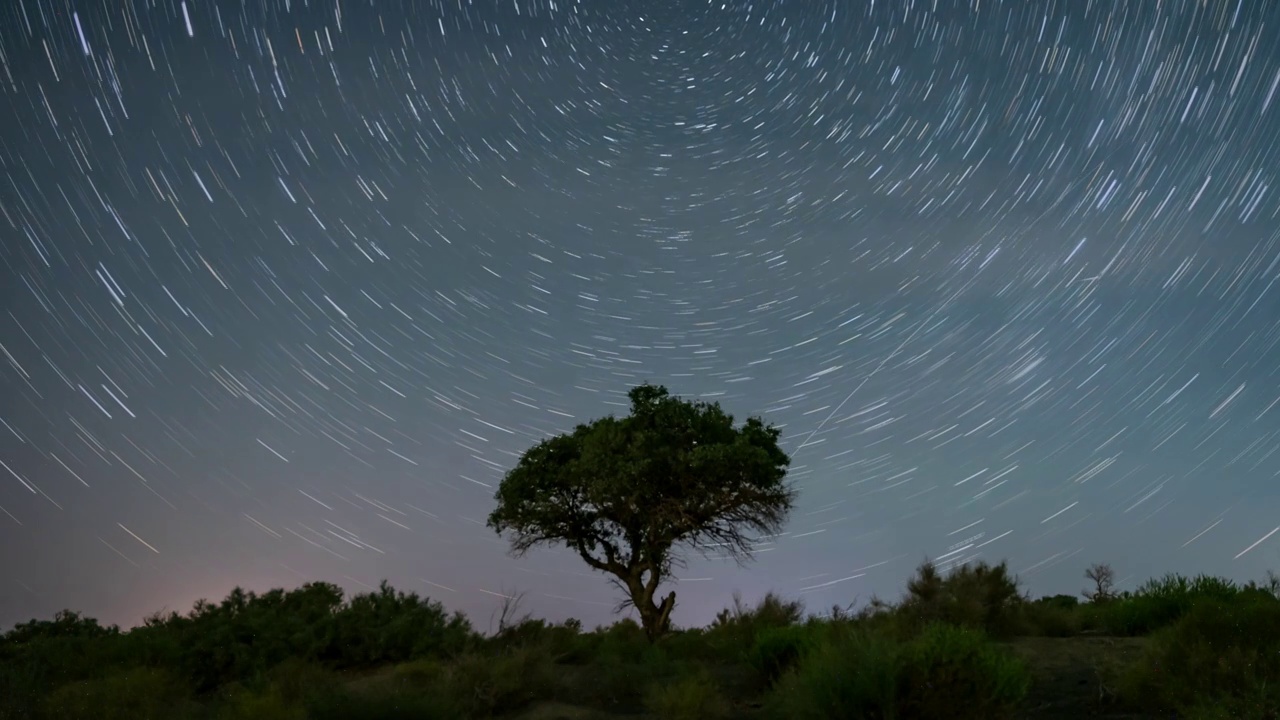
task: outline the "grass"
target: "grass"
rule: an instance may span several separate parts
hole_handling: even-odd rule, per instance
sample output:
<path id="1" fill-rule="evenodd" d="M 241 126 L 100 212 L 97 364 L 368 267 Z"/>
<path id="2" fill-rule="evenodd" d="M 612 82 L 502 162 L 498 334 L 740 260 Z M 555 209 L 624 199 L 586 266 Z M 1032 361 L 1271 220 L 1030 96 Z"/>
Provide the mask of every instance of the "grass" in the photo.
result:
<path id="1" fill-rule="evenodd" d="M 471 718 L 558 720 L 621 718 L 791 719 L 1042 718 L 1280 718 L 1280 579 L 1241 586 L 1218 578 L 1166 576 L 1121 595 L 1107 592 L 1087 603 L 1066 595 L 1032 600 L 1022 595 L 1005 567 L 978 563 L 944 574 L 922 565 L 898 603 L 876 602 L 856 614 L 840 608 L 821 615 L 807 615 L 801 603 L 772 594 L 749 606 L 739 596 L 709 627 L 677 630 L 651 644 L 630 619 L 588 632 L 573 620 L 559 625 L 516 615 L 506 607 L 495 634 L 483 636 L 433 602 L 384 588 L 345 602 L 335 588 L 318 584 L 258 596 L 236 591 L 220 604 L 201 603 L 187 615 L 155 616 L 143 627 L 125 633 L 72 613 L 20 625 L 0 638 L 0 719 L 261 720 L 421 720 Z"/>

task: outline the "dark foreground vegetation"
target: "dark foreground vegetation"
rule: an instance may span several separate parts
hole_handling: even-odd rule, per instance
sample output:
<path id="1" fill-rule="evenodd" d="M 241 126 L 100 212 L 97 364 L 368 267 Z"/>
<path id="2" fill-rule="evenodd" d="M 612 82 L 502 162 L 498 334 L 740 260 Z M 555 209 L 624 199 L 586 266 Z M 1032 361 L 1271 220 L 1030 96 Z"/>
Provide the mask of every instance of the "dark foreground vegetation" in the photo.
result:
<path id="1" fill-rule="evenodd" d="M 126 720 L 396 720 L 448 718 L 832 718 L 1081 718 L 1085 717 L 1280 718 L 1280 581 L 1240 586 L 1218 578 L 1170 576 L 1150 581 L 1134 592 L 1112 593 L 1109 571 L 1083 601 L 1065 595 L 1029 600 L 1004 567 L 973 563 L 942 573 L 926 562 L 897 604 L 875 600 L 855 614 L 836 608 L 820 616 L 806 614 L 800 604 L 770 594 L 752 607 L 737 601 L 708 628 L 672 630 L 653 640 L 630 619 L 588 632 L 573 620 L 555 625 L 516 615 L 518 602 L 505 607 L 496 632 L 481 636 L 461 614 L 450 615 L 437 603 L 383 588 L 345 600 L 337 587 L 321 583 L 257 595 L 236 590 L 220 603 L 198 603 L 189 614 L 156 615 L 127 633 L 70 612 L 17 626 L 0 639 L 0 718 Z"/>

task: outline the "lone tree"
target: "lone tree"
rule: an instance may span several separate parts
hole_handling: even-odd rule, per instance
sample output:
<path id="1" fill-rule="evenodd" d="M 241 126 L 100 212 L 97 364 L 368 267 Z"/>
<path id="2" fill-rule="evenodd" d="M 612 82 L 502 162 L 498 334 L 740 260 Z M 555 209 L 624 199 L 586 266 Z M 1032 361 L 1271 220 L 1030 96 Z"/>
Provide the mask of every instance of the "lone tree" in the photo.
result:
<path id="1" fill-rule="evenodd" d="M 1095 563 L 1086 570 L 1085 577 L 1096 585 L 1091 591 L 1087 589 L 1081 593 L 1086 599 L 1096 603 L 1104 602 L 1114 598 L 1114 591 L 1115 573 L 1109 564 L 1101 563 Z"/>
<path id="2" fill-rule="evenodd" d="M 509 533 L 512 555 L 519 557 L 536 546 L 563 544 L 576 552 L 590 567 L 609 574 L 626 596 L 618 610 L 633 604 L 651 641 L 666 633 L 675 603 L 675 592 L 655 603 L 656 592 L 675 567 L 684 567 L 686 549 L 702 554 L 723 553 L 742 564 L 749 560 L 758 537 L 781 532 L 796 494 L 784 481 L 791 458 L 778 446 L 779 430 L 752 416 L 740 428 L 718 405 L 670 397 L 665 387 L 646 384 L 630 389 L 631 415 L 620 419 L 610 416 L 579 425 L 573 432 L 546 439 L 529 449 L 503 479 L 494 497 L 498 504 L 486 523 L 500 534 Z"/>

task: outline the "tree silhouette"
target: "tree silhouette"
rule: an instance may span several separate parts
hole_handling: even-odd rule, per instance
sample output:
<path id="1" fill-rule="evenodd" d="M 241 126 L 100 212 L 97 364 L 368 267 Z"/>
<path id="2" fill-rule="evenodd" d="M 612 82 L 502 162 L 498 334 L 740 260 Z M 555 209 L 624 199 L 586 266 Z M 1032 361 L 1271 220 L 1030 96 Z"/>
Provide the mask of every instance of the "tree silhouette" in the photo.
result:
<path id="1" fill-rule="evenodd" d="M 665 387 L 646 384 L 630 389 L 631 414 L 623 418 L 605 417 L 577 427 L 573 432 L 546 439 L 528 450 L 503 479 L 494 497 L 498 504 L 487 524 L 500 534 L 509 533 L 512 555 L 519 556 L 540 545 L 564 545 L 575 551 L 590 567 L 608 574 L 626 596 L 620 608 L 635 605 L 648 638 L 655 639 L 667 631 L 676 596 L 673 591 L 657 603 L 655 593 L 676 567 L 684 567 L 686 548 L 703 554 L 724 553 L 741 564 L 750 559 L 757 538 L 781 531 L 796 495 L 784 482 L 790 458 L 778 445 L 780 430 L 753 416 L 740 427 L 717 405 L 671 397 Z"/>
<path id="2" fill-rule="evenodd" d="M 1101 563 L 1095 563 L 1086 570 L 1085 578 L 1095 583 L 1093 591 L 1087 590 L 1083 591 L 1082 595 L 1092 602 L 1104 602 L 1114 597 L 1114 589 L 1115 573 L 1109 564 Z"/>

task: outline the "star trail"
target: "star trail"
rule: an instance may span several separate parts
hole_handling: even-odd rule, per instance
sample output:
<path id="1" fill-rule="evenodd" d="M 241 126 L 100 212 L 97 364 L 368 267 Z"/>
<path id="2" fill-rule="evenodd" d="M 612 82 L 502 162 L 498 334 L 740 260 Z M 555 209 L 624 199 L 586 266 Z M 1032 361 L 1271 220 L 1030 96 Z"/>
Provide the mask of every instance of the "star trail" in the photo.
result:
<path id="1" fill-rule="evenodd" d="M 469 613 L 481 627 L 501 596 L 524 591 L 529 613 L 603 623 L 616 600 L 609 585 L 568 552 L 544 551 L 517 562 L 483 522 L 502 474 L 537 440 L 626 407 L 626 389 L 645 380 L 781 425 L 801 497 L 786 534 L 762 542 L 754 565 L 698 560 L 680 577 L 677 623 L 707 623 L 734 591 L 802 596 L 813 610 L 897 592 L 920 560 L 1007 559 L 1033 594 L 1078 593 L 1090 562 L 1114 564 L 1121 587 L 1169 571 L 1257 578 L 1280 563 L 1280 210 L 1280 4 L 1269 2 L 785 0 L 62 1 L 13 0 L 0 7 L 0 299 L 0 625 L 72 608 L 121 625 L 241 586 L 258 590 L 326 579 L 358 593 L 385 579 Z"/>

